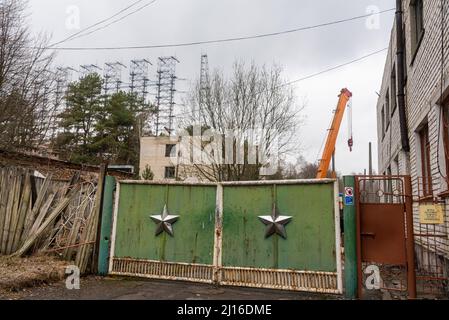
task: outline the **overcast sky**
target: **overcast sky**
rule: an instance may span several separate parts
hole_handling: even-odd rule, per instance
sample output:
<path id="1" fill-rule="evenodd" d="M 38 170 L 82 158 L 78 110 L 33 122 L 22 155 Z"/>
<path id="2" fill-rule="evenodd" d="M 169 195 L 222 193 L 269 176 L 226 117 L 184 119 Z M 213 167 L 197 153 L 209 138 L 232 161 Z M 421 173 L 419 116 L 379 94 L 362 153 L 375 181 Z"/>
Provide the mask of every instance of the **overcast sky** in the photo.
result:
<path id="1" fill-rule="evenodd" d="M 109 27 L 85 37 L 64 43 L 63 46 L 83 47 L 148 45 L 208 40 L 274 32 L 349 18 L 366 14 L 372 8 L 383 10 L 395 7 L 395 0 L 165 0 L 157 0 L 156 2 L 137 13 Z M 259 65 L 276 63 L 283 66 L 286 80 L 294 80 L 355 59 L 388 46 L 395 11 L 380 14 L 378 26 L 375 19 L 363 19 L 317 29 L 273 37 L 235 42 L 178 48 L 116 51 L 70 51 L 58 52 L 57 61 L 59 65 L 77 67 L 82 64 L 96 64 L 102 67 L 105 62 L 119 61 L 127 65 L 131 59 L 148 59 L 155 64 L 150 70 L 150 75 L 153 80 L 156 74 L 156 60 L 158 56 L 175 55 L 180 61 L 177 72 L 178 77 L 188 79 L 178 85 L 178 89 L 185 90 L 199 76 L 201 53 L 208 53 L 210 69 L 228 70 L 236 59 L 255 62 Z M 346 118 L 342 126 L 337 147 L 337 170 L 343 173 L 362 172 L 368 165 L 368 142 L 374 142 L 374 162 L 377 169 L 376 91 L 380 89 L 386 51 L 365 60 L 299 83 L 294 86 L 297 96 L 307 102 L 304 113 L 306 120 L 298 137 L 303 150 L 302 155 L 309 161 L 316 161 L 319 150 L 323 142 L 337 102 L 337 96 L 342 88 L 346 87 L 353 92 L 353 112 L 354 150 L 351 154 L 347 146 L 348 132 Z M 30 22 L 34 32 L 44 31 L 52 36 L 52 42 L 59 41 L 78 31 L 73 23 L 72 14 L 79 10 L 79 28 L 84 28 L 112 15 L 136 0 L 30 0 Z M 134 8 L 151 2 L 146 0 Z"/>

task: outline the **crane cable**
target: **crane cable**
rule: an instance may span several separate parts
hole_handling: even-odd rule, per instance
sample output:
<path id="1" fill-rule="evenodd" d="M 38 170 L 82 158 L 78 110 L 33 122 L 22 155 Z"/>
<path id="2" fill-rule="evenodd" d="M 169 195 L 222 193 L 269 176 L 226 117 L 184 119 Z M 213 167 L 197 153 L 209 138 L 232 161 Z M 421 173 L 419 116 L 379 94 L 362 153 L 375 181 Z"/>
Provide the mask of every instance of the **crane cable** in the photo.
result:
<path id="1" fill-rule="evenodd" d="M 352 152 L 353 144 L 353 135 L 352 116 L 352 98 L 351 98 L 348 103 L 347 106 L 347 110 L 348 128 L 348 144 L 350 151 L 351 152 Z"/>

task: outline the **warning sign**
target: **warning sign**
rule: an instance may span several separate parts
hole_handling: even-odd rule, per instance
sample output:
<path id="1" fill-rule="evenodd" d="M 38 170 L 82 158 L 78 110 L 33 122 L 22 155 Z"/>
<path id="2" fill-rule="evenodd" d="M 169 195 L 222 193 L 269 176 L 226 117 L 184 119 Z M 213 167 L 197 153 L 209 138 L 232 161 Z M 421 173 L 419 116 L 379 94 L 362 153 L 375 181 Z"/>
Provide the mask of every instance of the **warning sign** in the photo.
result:
<path id="1" fill-rule="evenodd" d="M 353 206 L 354 204 L 354 200 L 352 196 L 346 196 L 345 199 L 345 205 L 348 206 Z"/>
<path id="2" fill-rule="evenodd" d="M 348 196 L 352 197 L 353 195 L 353 188 L 351 187 L 345 187 L 345 196 Z"/>
<path id="3" fill-rule="evenodd" d="M 345 201 L 345 205 L 349 206 L 353 206 L 354 204 L 354 191 L 352 187 L 345 187 L 345 195 L 344 197 Z"/>
<path id="4" fill-rule="evenodd" d="M 444 209 L 442 205 L 420 205 L 419 207 L 420 219 L 420 223 L 423 224 L 444 224 Z"/>

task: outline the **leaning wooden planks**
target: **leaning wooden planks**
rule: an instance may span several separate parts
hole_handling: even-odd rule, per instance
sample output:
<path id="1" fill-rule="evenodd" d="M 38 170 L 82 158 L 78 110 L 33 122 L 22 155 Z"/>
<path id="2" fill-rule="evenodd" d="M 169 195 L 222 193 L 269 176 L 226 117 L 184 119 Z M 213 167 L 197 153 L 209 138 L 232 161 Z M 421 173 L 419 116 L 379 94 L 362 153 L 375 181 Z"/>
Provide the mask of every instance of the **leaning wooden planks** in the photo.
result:
<path id="1" fill-rule="evenodd" d="M 17 168 L 1 168 L 0 171 L 1 180 L 0 185 L 0 254 L 9 254 L 16 250 L 20 243 L 20 239 L 23 232 L 26 218 L 29 212 L 32 194 L 31 193 L 31 174 L 29 170 Z"/>
<path id="2" fill-rule="evenodd" d="M 21 256 L 43 251 L 57 252 L 64 260 L 73 261 L 80 267 L 82 274 L 91 269 L 94 263 L 93 250 L 96 239 L 99 220 L 99 211 L 101 200 L 101 194 L 97 189 L 102 186 L 95 181 L 81 182 L 79 172 L 68 182 L 54 181 L 50 173 L 46 178 L 38 178 L 33 175 L 33 171 L 26 169 L 11 167 L 0 167 L 0 255 L 6 255 Z"/>
<path id="3" fill-rule="evenodd" d="M 79 182 L 80 176 L 78 172 L 72 179 L 69 186 L 65 192 L 64 191 L 65 195 L 57 202 L 55 207 L 48 210 L 43 211 L 43 214 L 39 213 L 38 218 L 34 223 L 31 230 L 26 239 L 20 248 L 12 255 L 17 256 L 21 256 L 25 254 L 44 233 L 51 224 L 61 215 L 77 192 L 80 186 Z"/>

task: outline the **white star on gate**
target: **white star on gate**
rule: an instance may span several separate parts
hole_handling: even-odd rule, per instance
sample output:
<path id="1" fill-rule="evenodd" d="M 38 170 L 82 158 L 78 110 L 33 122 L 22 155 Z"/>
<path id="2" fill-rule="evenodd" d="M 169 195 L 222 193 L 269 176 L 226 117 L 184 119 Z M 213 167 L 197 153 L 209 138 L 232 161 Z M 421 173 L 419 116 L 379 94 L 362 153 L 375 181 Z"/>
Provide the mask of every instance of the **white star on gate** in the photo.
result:
<path id="1" fill-rule="evenodd" d="M 277 234 L 279 235 L 285 239 L 287 238 L 285 227 L 287 224 L 291 222 L 292 218 L 291 216 L 280 216 L 278 212 L 275 204 L 274 203 L 272 214 L 269 216 L 259 216 L 258 218 L 267 226 L 266 231 L 265 237 L 267 238 L 273 235 L 273 234 Z"/>
<path id="2" fill-rule="evenodd" d="M 164 206 L 163 213 L 160 215 L 153 215 L 149 217 L 157 224 L 157 226 L 155 234 L 157 236 L 163 232 L 165 231 L 167 233 L 171 236 L 173 237 L 174 236 L 172 224 L 173 224 L 179 219 L 179 215 L 170 215 L 167 208 L 167 207 L 166 203 Z"/>

